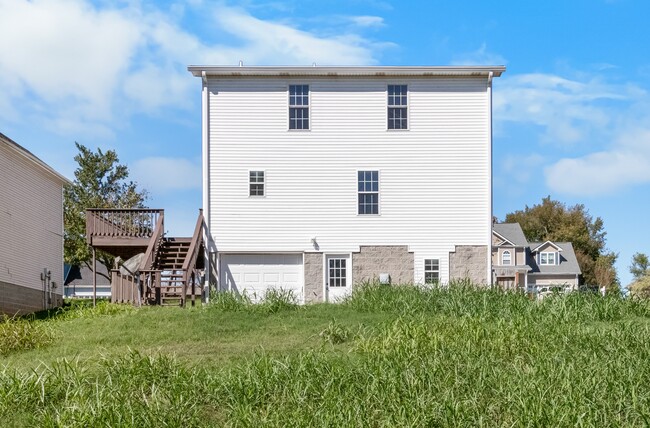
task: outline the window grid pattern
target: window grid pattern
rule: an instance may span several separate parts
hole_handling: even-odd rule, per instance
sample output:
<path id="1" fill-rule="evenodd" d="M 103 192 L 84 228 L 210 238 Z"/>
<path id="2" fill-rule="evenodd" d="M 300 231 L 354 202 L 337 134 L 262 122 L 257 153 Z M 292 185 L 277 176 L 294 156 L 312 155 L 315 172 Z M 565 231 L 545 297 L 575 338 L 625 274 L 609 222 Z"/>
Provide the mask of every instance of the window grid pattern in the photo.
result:
<path id="1" fill-rule="evenodd" d="M 379 188 L 378 171 L 358 171 L 358 214 L 362 215 L 371 214 L 379 214 Z"/>
<path id="2" fill-rule="evenodd" d="M 309 85 L 289 85 L 289 129 L 298 130 L 309 130 Z"/>
<path id="3" fill-rule="evenodd" d="M 424 259 L 424 268 L 425 284 L 437 284 L 439 281 L 439 259 Z"/>
<path id="4" fill-rule="evenodd" d="M 388 85 L 388 129 L 408 129 L 408 90 L 407 85 Z"/>
<path id="5" fill-rule="evenodd" d="M 265 176 L 264 171 L 249 171 L 249 196 L 264 196 Z"/>
<path id="6" fill-rule="evenodd" d="M 540 265 L 555 265 L 556 263 L 556 253 L 552 252 L 543 252 L 541 253 L 540 254 Z"/>
<path id="7" fill-rule="evenodd" d="M 329 278 L 329 287 L 347 287 L 347 268 L 346 264 L 347 260 L 343 258 L 329 258 Z"/>
<path id="8" fill-rule="evenodd" d="M 502 254 L 502 265 L 511 265 L 511 253 L 509 250 L 505 250 Z"/>

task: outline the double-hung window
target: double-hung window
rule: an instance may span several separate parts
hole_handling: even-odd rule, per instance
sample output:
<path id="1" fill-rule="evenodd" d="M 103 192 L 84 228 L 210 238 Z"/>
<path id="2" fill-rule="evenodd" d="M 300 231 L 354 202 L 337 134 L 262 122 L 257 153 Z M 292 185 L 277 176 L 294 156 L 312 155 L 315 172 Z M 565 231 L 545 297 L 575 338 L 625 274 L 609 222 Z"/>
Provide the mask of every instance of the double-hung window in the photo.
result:
<path id="1" fill-rule="evenodd" d="M 424 259 L 424 274 L 425 284 L 437 284 L 439 281 L 439 259 Z"/>
<path id="2" fill-rule="evenodd" d="M 249 171 L 249 196 L 265 196 L 265 171 Z"/>
<path id="3" fill-rule="evenodd" d="M 289 85 L 289 129 L 294 130 L 309 130 L 309 85 Z"/>
<path id="4" fill-rule="evenodd" d="M 540 265 L 555 265 L 556 263 L 556 253 L 554 252 L 543 252 L 541 253 L 540 254 Z"/>
<path id="5" fill-rule="evenodd" d="M 408 129 L 408 90 L 407 85 L 388 85 L 388 130 L 404 130 Z"/>
<path id="6" fill-rule="evenodd" d="M 358 214 L 362 215 L 369 214 L 379 214 L 379 171 L 358 171 Z"/>

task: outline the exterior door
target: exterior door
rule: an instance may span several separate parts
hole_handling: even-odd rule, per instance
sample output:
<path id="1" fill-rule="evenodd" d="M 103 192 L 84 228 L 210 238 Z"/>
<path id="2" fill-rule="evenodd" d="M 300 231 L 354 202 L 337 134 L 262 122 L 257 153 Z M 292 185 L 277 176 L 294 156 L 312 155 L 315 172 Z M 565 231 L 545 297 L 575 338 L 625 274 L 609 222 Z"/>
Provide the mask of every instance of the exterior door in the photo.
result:
<path id="1" fill-rule="evenodd" d="M 328 255 L 326 258 L 326 285 L 326 294 L 328 302 L 334 302 L 341 301 L 351 293 L 352 284 L 351 283 L 351 270 L 350 255 Z"/>

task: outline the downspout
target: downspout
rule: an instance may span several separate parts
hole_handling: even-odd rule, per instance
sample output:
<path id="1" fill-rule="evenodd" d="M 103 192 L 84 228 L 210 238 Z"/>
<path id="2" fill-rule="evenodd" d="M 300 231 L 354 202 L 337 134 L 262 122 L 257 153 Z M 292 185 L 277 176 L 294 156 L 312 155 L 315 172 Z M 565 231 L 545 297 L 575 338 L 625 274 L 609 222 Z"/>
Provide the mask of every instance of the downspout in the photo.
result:
<path id="1" fill-rule="evenodd" d="M 488 74 L 487 85 L 487 101 L 488 121 L 487 125 L 488 137 L 488 170 L 489 172 L 488 177 L 489 197 L 488 204 L 489 208 L 488 229 L 488 243 L 487 266 L 487 278 L 490 286 L 493 284 L 492 266 L 492 240 L 493 218 L 493 184 L 492 180 L 493 168 L 493 153 L 492 122 L 492 87 L 493 73 L 491 70 Z"/>
<path id="2" fill-rule="evenodd" d="M 212 270 L 210 263 L 210 254 L 212 246 L 210 222 L 209 180 L 209 132 L 208 128 L 209 124 L 209 98 L 208 81 L 205 69 L 202 73 L 202 169 L 202 204 L 206 229 L 204 239 L 204 266 L 205 268 L 203 290 L 203 301 L 208 304 L 209 296 L 210 277 Z"/>

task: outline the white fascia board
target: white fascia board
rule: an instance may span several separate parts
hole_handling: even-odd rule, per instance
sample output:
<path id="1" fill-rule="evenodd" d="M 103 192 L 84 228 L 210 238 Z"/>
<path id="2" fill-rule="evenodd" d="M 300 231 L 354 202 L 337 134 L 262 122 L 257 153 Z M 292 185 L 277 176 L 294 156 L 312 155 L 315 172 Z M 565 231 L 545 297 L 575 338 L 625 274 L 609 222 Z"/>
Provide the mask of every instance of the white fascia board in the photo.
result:
<path id="1" fill-rule="evenodd" d="M 563 251 L 563 249 L 556 244 L 549 240 L 543 243 L 531 250 L 531 252 L 537 252 L 537 250 L 547 244 L 549 244 L 554 247 L 559 251 Z"/>
<path id="2" fill-rule="evenodd" d="M 226 77 L 258 76 L 279 77 L 302 77 L 306 76 L 315 77 L 400 77 L 404 76 L 419 77 L 452 76 L 467 77 L 490 76 L 499 77 L 506 70 L 505 66 L 371 66 L 346 67 L 334 66 L 314 66 L 310 67 L 290 66 L 244 66 L 240 67 L 234 66 L 214 66 L 192 65 L 187 68 L 195 77 L 213 76 Z"/>

